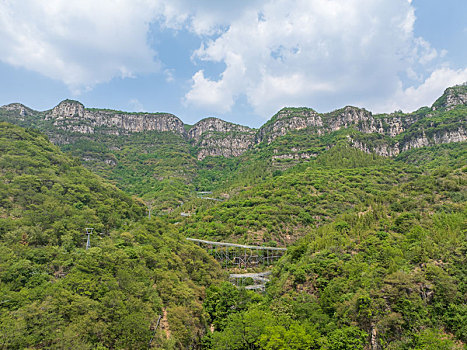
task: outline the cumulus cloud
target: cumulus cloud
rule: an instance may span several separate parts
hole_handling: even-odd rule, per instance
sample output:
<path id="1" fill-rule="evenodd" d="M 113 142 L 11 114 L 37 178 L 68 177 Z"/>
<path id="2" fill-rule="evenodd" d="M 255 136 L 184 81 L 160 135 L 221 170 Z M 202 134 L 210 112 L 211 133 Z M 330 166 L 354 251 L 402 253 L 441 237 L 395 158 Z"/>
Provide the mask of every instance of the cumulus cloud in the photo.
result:
<path id="1" fill-rule="evenodd" d="M 243 15 L 244 12 L 250 9 L 259 8 L 269 0 L 250 0 L 230 1 L 208 0 L 162 0 L 162 6 L 161 17 L 164 25 L 169 28 L 176 29 L 181 29 L 186 28 L 198 35 L 205 36 L 216 35 L 220 33 L 234 21 Z"/>
<path id="2" fill-rule="evenodd" d="M 401 83 L 392 96 L 382 103 L 372 106 L 376 112 L 385 112 L 399 110 L 399 109 L 408 112 L 413 111 L 422 106 L 431 105 L 441 94 L 445 88 L 467 82 L 467 68 L 457 70 L 446 67 L 444 67 L 434 70 L 429 77 L 424 82 L 418 86 L 411 86 L 404 89 Z"/>
<path id="3" fill-rule="evenodd" d="M 157 23 L 160 27 L 181 30 L 190 30 L 199 35 L 205 35 L 217 33 L 234 17 L 239 15 L 246 6 L 255 6 L 256 0 L 246 2 L 242 5 L 234 2 L 220 2 L 216 0 L 201 0 L 197 2 L 186 0 L 99 0 L 54 0 L 40 1 L 30 0 L 18 1 L 6 0 L 0 2 L 0 61 L 36 72 L 50 78 L 64 82 L 75 93 L 116 77 L 125 78 L 152 72 L 159 72 L 165 75 L 168 82 L 173 81 L 173 73 L 170 69 L 161 72 L 163 64 L 157 59 L 157 50 L 148 43 L 148 35 L 151 25 Z"/>
<path id="4" fill-rule="evenodd" d="M 162 4 L 148 0 L 122 0 L 117 2 L 109 0 L 96 1 L 88 0 L 52 0 L 42 1 L 27 0 L 23 1 L 0 1 L 0 61 L 37 72 L 50 78 L 62 81 L 75 91 L 91 87 L 98 83 L 107 81 L 114 77 L 131 77 L 141 73 L 152 72 L 159 70 L 159 64 L 155 57 L 156 53 L 147 45 L 147 34 L 150 22 L 161 12 Z"/>
<path id="5" fill-rule="evenodd" d="M 385 111 L 415 108 L 423 104 L 430 104 L 446 86 L 465 81 L 465 71 L 452 69 L 441 63 L 447 52 L 435 50 L 428 41 L 414 35 L 415 12 L 410 0 L 251 0 L 247 1 L 189 0 L 75 0 L 21 1 L 5 0 L 0 2 L 0 61 L 30 70 L 63 82 L 76 93 L 117 77 L 125 78 L 157 72 L 170 84 L 176 84 L 174 71 L 158 60 L 157 48 L 151 45 L 147 37 L 155 24 L 161 30 L 189 31 L 201 38 L 202 44 L 192 55 L 193 63 L 203 65 L 191 76 L 191 84 L 182 99 L 186 107 L 194 107 L 209 113 L 227 113 L 236 109 L 236 104 L 246 100 L 256 113 L 266 118 L 283 106 L 304 105 L 323 111 L 349 104 Z M 213 62 L 226 67 L 217 77 L 206 69 Z"/>
<path id="6" fill-rule="evenodd" d="M 430 65 L 441 55 L 425 39 L 414 36 L 413 27 L 416 18 L 410 1 L 404 0 L 379 1 L 369 0 L 298 0 L 291 3 L 287 0 L 266 1 L 253 8 L 246 8 L 239 17 L 233 19 L 228 28 L 214 40 L 207 40 L 196 52 L 194 57 L 200 61 L 225 63 L 226 68 L 218 79 L 207 79 L 201 70 L 193 76 L 191 89 L 185 96 L 185 103 L 214 111 L 228 111 L 233 108 L 238 97 L 244 94 L 255 112 L 267 118 L 284 105 L 304 105 L 325 109 L 330 105 L 355 104 L 378 108 L 389 105 L 388 101 L 403 90 L 408 97 L 411 89 L 402 90 L 400 81 L 416 78 L 423 82 Z M 411 88 L 418 92 L 419 102 L 429 95 L 423 86 L 435 86 L 428 80 L 419 89 Z"/>
<path id="7" fill-rule="evenodd" d="M 128 104 L 130 108 L 131 111 L 140 112 L 144 112 L 145 110 L 143 105 L 138 99 L 134 98 L 130 100 Z"/>

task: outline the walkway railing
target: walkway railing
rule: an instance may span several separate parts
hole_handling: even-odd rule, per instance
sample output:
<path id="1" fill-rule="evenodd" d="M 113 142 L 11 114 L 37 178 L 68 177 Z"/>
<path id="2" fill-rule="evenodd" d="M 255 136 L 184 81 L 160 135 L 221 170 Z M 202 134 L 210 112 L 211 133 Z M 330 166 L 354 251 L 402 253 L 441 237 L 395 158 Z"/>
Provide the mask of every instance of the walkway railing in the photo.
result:
<path id="1" fill-rule="evenodd" d="M 269 265 L 280 258 L 281 258 L 284 253 L 287 249 L 278 247 L 271 247 L 247 245 L 223 242 L 217 242 L 191 238 L 186 239 L 201 245 L 205 245 L 212 255 L 225 267 L 230 267 L 232 266 L 244 268 L 257 266 L 262 264 L 265 265 Z"/>

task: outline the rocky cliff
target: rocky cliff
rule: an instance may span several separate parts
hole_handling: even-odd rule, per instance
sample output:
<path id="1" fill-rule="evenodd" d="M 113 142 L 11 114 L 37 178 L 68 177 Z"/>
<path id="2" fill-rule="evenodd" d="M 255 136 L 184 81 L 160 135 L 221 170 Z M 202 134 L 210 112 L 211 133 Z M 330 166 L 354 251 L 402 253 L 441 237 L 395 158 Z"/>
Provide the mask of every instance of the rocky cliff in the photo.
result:
<path id="1" fill-rule="evenodd" d="M 377 142 L 369 142 L 349 137 L 353 146 L 367 152 L 373 152 L 385 156 L 394 156 L 406 150 L 445 143 L 466 141 L 467 117 L 467 87 L 465 84 L 446 89 L 443 95 L 430 107 L 424 107 L 417 111 L 407 114 L 400 112 L 389 114 L 374 115 L 365 109 L 350 106 L 328 113 L 320 114 L 309 108 L 285 108 L 280 111 L 268 122 L 259 129 L 255 139 L 256 143 L 265 142 L 269 143 L 293 130 L 299 130 L 306 129 L 308 134 L 320 135 L 333 132 L 341 129 L 350 128 L 360 133 L 381 135 L 384 139 Z M 273 157 L 280 159 L 293 159 L 301 156 L 299 151 L 293 153 L 283 151 Z"/>
<path id="2" fill-rule="evenodd" d="M 15 114 L 21 117 L 31 115 L 39 113 L 19 103 L 13 103 L 0 107 L 6 112 L 10 112 L 11 114 Z"/>
<path id="3" fill-rule="evenodd" d="M 203 135 L 203 134 L 215 132 L 220 133 L 229 133 L 233 132 L 240 133 L 250 134 L 254 135 L 255 130 L 245 126 L 240 125 L 227 122 L 217 118 L 210 117 L 202 120 L 198 122 L 190 128 L 187 134 L 188 138 L 197 141 L 199 141 Z"/>
<path id="4" fill-rule="evenodd" d="M 265 142 L 270 143 L 277 138 L 286 134 L 292 130 L 298 130 L 310 128 L 310 132 L 319 135 L 351 127 L 363 133 L 377 133 L 394 137 L 408 129 L 408 127 L 417 121 L 423 116 L 417 115 L 400 115 L 398 114 L 374 116 L 370 111 L 356 107 L 348 106 L 343 108 L 329 113 L 319 114 L 313 110 L 308 108 L 285 108 L 278 112 L 270 121 L 260 128 L 255 138 L 256 143 Z"/>
<path id="5" fill-rule="evenodd" d="M 423 130 L 415 135 L 406 136 L 400 141 L 390 141 L 378 143 L 369 143 L 353 138 L 350 135 L 348 138 L 352 146 L 368 153 L 375 153 L 382 156 L 390 157 L 399 155 L 402 152 L 412 149 L 455 142 L 463 142 L 467 141 L 467 134 L 465 126 L 460 126 L 452 129 L 439 130 L 430 134 L 428 134 Z"/>
<path id="6" fill-rule="evenodd" d="M 375 116 L 369 111 L 355 107 L 348 106 L 346 107 L 329 113 L 319 114 L 312 110 L 307 108 L 284 108 L 259 130 L 256 139 L 257 144 L 264 141 L 270 143 L 275 139 L 286 134 L 291 130 L 299 130 L 311 127 L 310 132 L 319 135 L 351 127 L 363 133 L 377 133 L 393 137 L 398 135 L 405 131 L 411 125 L 423 117 L 419 115 L 383 115 Z"/>
<path id="7" fill-rule="evenodd" d="M 136 132 L 149 131 L 169 131 L 184 134 L 185 132 L 183 123 L 180 119 L 173 115 L 168 113 L 128 113 L 116 111 L 97 109 L 86 109 L 80 102 L 69 100 L 65 100 L 50 111 L 45 113 L 45 119 L 52 120 L 54 125 L 63 130 L 80 133 L 89 134 L 98 131 L 104 133 L 117 135 Z"/>
<path id="8" fill-rule="evenodd" d="M 197 144 L 198 151 L 197 152 L 197 156 L 198 160 L 201 160 L 208 156 L 213 156 L 236 157 L 241 155 L 253 145 L 254 139 L 254 133 L 248 133 L 226 132 L 224 133 L 211 133 L 202 138 Z"/>
<path id="9" fill-rule="evenodd" d="M 63 131 L 59 134 L 50 129 L 45 130 L 53 142 L 60 143 L 74 142 L 70 135 L 83 134 L 91 135 L 97 133 L 119 135 L 149 131 L 173 132 L 181 136 L 194 147 L 198 160 L 210 156 L 237 157 L 260 142 L 268 144 L 292 131 L 299 131 L 311 135 L 322 135 L 342 129 L 350 128 L 360 133 L 381 135 L 384 140 L 369 144 L 366 140 L 351 137 L 351 144 L 360 149 L 386 156 L 393 156 L 409 149 L 442 143 L 466 141 L 467 99 L 467 88 L 465 84 L 446 89 L 443 95 L 431 107 L 426 107 L 409 114 L 399 113 L 375 115 L 364 109 L 350 106 L 328 113 L 318 113 L 310 108 L 283 108 L 258 130 L 224 121 L 216 118 L 205 118 L 188 129 L 178 117 L 168 113 L 130 113 L 101 109 L 87 109 L 78 101 L 65 100 L 49 111 L 38 112 L 18 103 L 10 104 L 0 108 L 0 115 L 10 122 L 13 115 L 22 121 L 32 116 L 51 123 L 54 129 Z M 299 159 L 314 153 L 309 151 L 291 147 L 273 155 L 278 159 Z"/>
<path id="10" fill-rule="evenodd" d="M 217 118 L 207 118 L 200 121 L 190 128 L 187 134 L 187 138 L 190 139 L 194 146 L 198 149 L 196 157 L 200 160 L 208 156 L 214 156 L 235 157 L 240 155 L 250 148 L 254 144 L 255 130 L 248 127 L 235 124 L 224 121 Z"/>
<path id="11" fill-rule="evenodd" d="M 446 89 L 444 93 L 432 106 L 433 110 L 450 110 L 454 108 L 458 105 L 467 105 L 467 83 L 463 83 L 465 84 L 452 87 Z"/>
<path id="12" fill-rule="evenodd" d="M 283 108 L 269 121 L 259 129 L 254 140 L 257 143 L 265 142 L 270 143 L 275 139 L 286 134 L 291 130 L 300 130 L 309 127 L 322 127 L 323 124 L 321 116 L 311 108 Z"/>

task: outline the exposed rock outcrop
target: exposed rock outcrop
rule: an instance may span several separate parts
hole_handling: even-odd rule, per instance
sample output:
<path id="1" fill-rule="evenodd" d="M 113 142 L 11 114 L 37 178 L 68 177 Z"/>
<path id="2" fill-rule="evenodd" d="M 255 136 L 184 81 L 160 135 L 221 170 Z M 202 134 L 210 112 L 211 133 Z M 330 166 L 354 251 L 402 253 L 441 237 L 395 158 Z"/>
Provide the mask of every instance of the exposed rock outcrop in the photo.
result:
<path id="1" fill-rule="evenodd" d="M 226 133 L 234 132 L 250 134 L 254 135 L 255 130 L 248 127 L 236 124 L 230 123 L 214 117 L 210 117 L 202 120 L 198 122 L 192 127 L 190 129 L 187 134 L 188 138 L 196 141 L 200 140 L 203 134 L 211 132 Z"/>
<path id="2" fill-rule="evenodd" d="M 53 119 L 55 125 L 61 129 L 73 132 L 84 133 L 95 133 L 97 128 L 101 128 L 103 133 L 118 135 L 128 133 L 148 131 L 169 131 L 181 134 L 185 133 L 183 122 L 174 115 L 167 113 L 128 113 L 108 110 L 94 109 L 85 109 L 83 105 L 77 101 L 65 100 L 58 105 L 45 115 L 45 119 Z"/>
<path id="3" fill-rule="evenodd" d="M 74 119 L 78 120 L 84 118 L 84 105 L 77 101 L 69 100 L 64 100 L 51 110 L 50 113 L 46 114 L 45 119 L 56 119 L 54 120 Z"/>
<path id="4" fill-rule="evenodd" d="M 283 108 L 268 122 L 259 129 L 256 135 L 255 140 L 256 143 L 266 142 L 269 143 L 278 137 L 285 135 L 291 130 L 300 130 L 311 126 L 318 127 L 323 127 L 323 122 L 321 117 L 315 110 L 308 108 Z"/>
<path id="5" fill-rule="evenodd" d="M 202 138 L 198 144 L 198 150 L 197 156 L 198 160 L 201 160 L 208 156 L 214 156 L 235 157 L 239 156 L 249 149 L 253 143 L 254 139 L 254 134 L 246 133 L 239 133 L 232 132 L 228 133 L 224 133 L 223 135 L 209 134 Z"/>
<path id="6" fill-rule="evenodd" d="M 18 103 L 14 103 L 0 107 L 0 115 L 8 121 L 20 120 L 23 125 L 32 122 L 34 126 L 38 120 L 53 143 L 59 144 L 72 143 L 77 139 L 82 138 L 79 134 L 100 134 L 119 135 L 149 131 L 173 132 L 183 137 L 195 147 L 197 159 L 202 159 L 208 156 L 236 157 L 258 144 L 263 142 L 268 144 L 292 131 L 307 129 L 305 134 L 322 135 L 346 128 L 350 128 L 364 134 L 375 134 L 366 138 L 349 137 L 351 145 L 366 152 L 373 152 L 385 156 L 394 156 L 409 149 L 445 143 L 466 141 L 467 117 L 461 116 L 466 107 L 460 107 L 459 112 L 453 112 L 446 121 L 435 118 L 427 123 L 424 119 L 450 111 L 458 106 L 467 106 L 467 84 L 447 88 L 444 93 L 431 107 L 425 107 L 411 114 L 398 113 L 375 115 L 364 109 L 350 106 L 328 113 L 320 114 L 310 108 L 283 108 L 258 130 L 224 121 L 213 117 L 201 120 L 188 130 L 180 119 L 170 113 L 131 113 L 102 109 L 85 108 L 79 101 L 65 100 L 49 111 L 38 112 Z M 281 151 L 272 156 L 275 161 L 305 159 L 315 156 L 315 149 L 292 150 L 282 144 Z"/>
<path id="7" fill-rule="evenodd" d="M 441 109 L 450 110 L 454 108 L 458 105 L 467 105 L 467 83 L 462 84 L 464 85 L 459 85 L 447 88 L 443 94 L 432 106 L 433 110 Z"/>
<path id="8" fill-rule="evenodd" d="M 264 141 L 269 143 L 278 137 L 282 136 L 291 130 L 298 130 L 313 126 L 313 131 L 318 135 L 335 131 L 345 128 L 352 127 L 357 130 L 364 133 L 377 133 L 394 137 L 402 133 L 411 125 L 418 121 L 421 117 L 417 115 L 389 115 L 375 116 L 367 110 L 350 106 L 329 113 L 319 114 L 311 109 L 305 108 L 284 108 L 267 123 L 259 129 L 256 139 L 257 144 Z"/>
<path id="9" fill-rule="evenodd" d="M 393 145 L 386 143 L 379 144 L 371 147 L 368 145 L 358 140 L 352 139 L 354 138 L 349 137 L 349 139 L 351 146 L 356 148 L 364 152 L 369 153 L 375 153 L 382 156 L 389 157 L 397 156 L 400 152 L 399 151 L 399 144 L 397 143 Z"/>
<path id="10" fill-rule="evenodd" d="M 436 145 L 441 144 L 455 142 L 460 142 L 467 141 L 467 135 L 466 130 L 462 127 L 457 127 L 459 128 L 441 130 L 437 131 L 431 135 L 427 136 L 424 131 L 421 135 L 416 135 L 409 137 L 403 142 L 399 148 L 400 152 L 406 151 L 410 149 Z"/>
<path id="11" fill-rule="evenodd" d="M 402 152 L 418 148 L 456 142 L 462 142 L 467 141 L 467 132 L 462 126 L 461 127 L 449 130 L 450 129 L 440 130 L 428 136 L 423 130 L 420 134 L 407 135 L 402 141 L 393 143 L 385 142 L 370 146 L 349 136 L 349 139 L 352 146 L 367 153 L 375 153 L 379 155 L 389 157 L 396 156 Z"/>
<path id="12" fill-rule="evenodd" d="M 0 107 L 2 110 L 13 113 L 19 116 L 26 116 L 31 115 L 39 113 L 38 112 L 31 109 L 32 108 L 27 107 L 20 103 L 10 103 L 12 104 L 5 105 Z"/>
<path id="13" fill-rule="evenodd" d="M 342 109 L 329 113 L 323 115 L 323 119 L 325 119 L 325 128 L 327 132 L 339 130 L 342 128 L 346 128 L 355 125 L 365 130 L 368 130 L 368 132 L 375 132 L 382 131 L 381 125 L 375 126 L 375 121 L 371 113 L 363 109 L 358 108 L 350 106 L 347 106 Z"/>
<path id="14" fill-rule="evenodd" d="M 235 157 L 240 155 L 252 146 L 254 141 L 255 130 L 247 127 L 231 123 L 215 118 L 210 117 L 202 120 L 195 124 L 187 133 L 188 138 L 193 141 L 198 150 L 197 157 L 200 160 L 208 156 L 214 156 Z"/>

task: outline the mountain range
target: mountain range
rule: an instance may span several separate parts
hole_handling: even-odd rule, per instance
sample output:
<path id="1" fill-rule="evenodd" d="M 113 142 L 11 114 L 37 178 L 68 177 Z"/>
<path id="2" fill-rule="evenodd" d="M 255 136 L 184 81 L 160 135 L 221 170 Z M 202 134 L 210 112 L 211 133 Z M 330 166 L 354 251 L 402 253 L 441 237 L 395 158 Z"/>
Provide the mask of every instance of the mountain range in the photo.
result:
<path id="1" fill-rule="evenodd" d="M 231 123 L 213 117 L 204 119 L 193 125 L 184 124 L 177 116 L 167 113 L 132 113 L 102 109 L 86 108 L 78 101 L 68 100 L 63 101 L 50 110 L 41 112 L 33 110 L 19 103 L 14 103 L 0 107 L 2 118 L 21 124 L 39 125 L 46 131 L 52 142 L 60 145 L 72 143 L 81 136 L 95 134 L 116 135 L 124 135 L 149 131 L 170 132 L 179 135 L 195 147 L 198 160 L 211 156 L 235 157 L 263 142 L 270 143 L 277 138 L 285 135 L 290 131 L 308 129 L 309 133 L 321 134 L 330 133 L 347 128 L 352 128 L 363 134 L 376 134 L 386 138 L 386 143 L 371 150 L 381 155 L 392 156 L 413 148 L 444 143 L 465 141 L 467 137 L 465 119 L 459 118 L 460 123 L 454 127 L 452 120 L 455 115 L 452 111 L 467 105 L 467 85 L 461 85 L 446 89 L 443 95 L 430 107 L 423 107 L 412 113 L 373 114 L 365 109 L 349 106 L 327 113 L 318 113 L 310 108 L 283 108 L 266 123 L 258 129 Z M 356 148 L 372 147 L 355 141 Z M 438 119 L 443 117 L 450 120 L 444 121 Z"/>
<path id="2" fill-rule="evenodd" d="M 259 349 L 426 350 L 465 349 L 467 340 L 467 207 L 467 85 L 451 87 L 430 107 L 424 107 L 412 113 L 373 114 L 353 106 L 322 114 L 308 108 L 283 108 L 258 130 L 210 117 L 190 126 L 168 113 L 133 113 L 85 108 L 80 102 L 67 100 L 48 111 L 35 111 L 17 103 L 0 107 L 0 347 L 7 349 L 29 348 L 72 349 Z M 287 248 L 283 256 L 276 264 L 229 269 L 234 273 L 269 271 L 264 295 L 230 284 L 227 273 L 215 259 L 218 249 L 202 249 L 185 238 Z M 90 248 L 86 244 L 86 234 L 91 227 Z"/>

